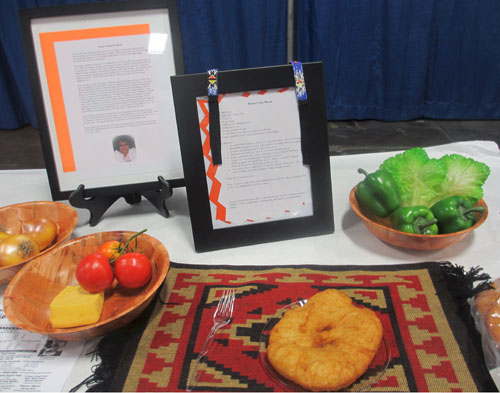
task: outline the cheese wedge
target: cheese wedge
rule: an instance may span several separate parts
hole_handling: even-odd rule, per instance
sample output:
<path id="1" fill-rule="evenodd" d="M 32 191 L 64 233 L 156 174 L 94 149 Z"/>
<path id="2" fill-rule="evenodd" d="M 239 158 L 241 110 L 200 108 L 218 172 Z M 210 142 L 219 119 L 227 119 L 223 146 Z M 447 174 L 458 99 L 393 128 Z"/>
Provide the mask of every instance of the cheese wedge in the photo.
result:
<path id="1" fill-rule="evenodd" d="M 54 328 L 66 328 L 86 325 L 96 323 L 100 318 L 104 302 L 104 291 L 97 293 L 91 293 L 85 290 L 79 286 L 68 286 L 61 291 L 53 300 L 50 305 L 50 322 Z"/>

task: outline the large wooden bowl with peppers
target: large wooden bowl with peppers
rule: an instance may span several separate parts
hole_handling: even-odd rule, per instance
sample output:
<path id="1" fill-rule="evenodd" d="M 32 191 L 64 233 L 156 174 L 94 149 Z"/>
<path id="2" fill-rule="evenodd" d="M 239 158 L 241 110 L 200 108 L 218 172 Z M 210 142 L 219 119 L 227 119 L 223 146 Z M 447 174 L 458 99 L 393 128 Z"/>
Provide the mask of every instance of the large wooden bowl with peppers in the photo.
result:
<path id="1" fill-rule="evenodd" d="M 488 215 L 488 209 L 486 204 L 483 199 L 479 200 L 475 206 L 483 207 L 484 211 L 480 212 L 474 212 L 474 224 L 468 228 L 449 233 L 439 234 L 431 234 L 432 230 L 430 228 L 427 234 L 420 234 L 410 233 L 395 229 L 391 217 L 381 218 L 371 212 L 360 204 L 356 195 L 357 185 L 350 192 L 349 200 L 351 207 L 354 211 L 362 220 L 368 229 L 378 238 L 384 242 L 393 246 L 413 250 L 433 250 L 442 249 L 453 245 L 461 241 L 474 230 L 484 223 Z M 403 226 L 412 224 L 412 215 L 425 215 L 425 212 L 411 211 L 407 210 L 405 214 L 401 214 L 398 218 L 399 225 Z M 458 214 L 456 220 L 450 221 L 448 230 L 459 229 L 467 225 L 460 221 L 461 219 Z"/>
<path id="2" fill-rule="evenodd" d="M 388 158 L 381 163 L 375 172 L 369 173 L 361 167 L 358 172 L 366 177 L 354 187 L 350 194 L 350 203 L 353 209 L 361 218 L 370 231 L 383 241 L 394 246 L 415 250 L 433 250 L 446 248 L 459 242 L 486 221 L 488 209 L 483 199 L 483 186 L 491 171 L 486 164 L 459 154 L 446 154 L 439 158 L 431 158 L 423 148 L 415 147 Z"/>

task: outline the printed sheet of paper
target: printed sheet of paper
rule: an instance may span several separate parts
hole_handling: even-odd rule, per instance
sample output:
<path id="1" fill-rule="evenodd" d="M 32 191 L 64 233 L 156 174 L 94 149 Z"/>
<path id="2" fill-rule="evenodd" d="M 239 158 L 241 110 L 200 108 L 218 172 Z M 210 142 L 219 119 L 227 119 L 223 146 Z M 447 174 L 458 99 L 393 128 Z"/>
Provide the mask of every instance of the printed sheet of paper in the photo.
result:
<path id="1" fill-rule="evenodd" d="M 52 339 L 47 336 L 22 330 L 11 323 L 6 316 L 3 309 L 3 293 L 6 285 L 0 287 L 0 391 L 5 392 L 21 391 L 26 392 L 50 392 L 61 391 L 76 362 L 84 347 L 84 342 L 69 342 Z"/>
<path id="2" fill-rule="evenodd" d="M 213 228 L 218 229 L 236 225 L 244 225 L 309 216 L 313 214 L 311 183 L 309 167 L 304 165 L 302 160 L 300 122 L 294 87 L 280 89 L 219 95 L 219 102 L 222 164 L 217 166 L 212 165 L 209 147 L 209 116 L 207 98 L 198 98 L 198 112 L 206 169 Z"/>
<path id="3" fill-rule="evenodd" d="M 49 126 L 61 190 L 73 190 L 83 183 L 87 188 L 155 181 L 160 174 L 167 179 L 183 178 L 183 171 L 170 82 L 169 78 L 175 71 L 170 30 L 163 25 L 168 18 L 168 16 L 152 15 L 141 24 L 125 24 L 133 19 L 141 20 L 140 16 L 123 18 L 123 25 L 101 27 L 95 22 L 96 27 L 51 31 L 42 23 L 34 29 L 39 38 L 39 50 L 42 55 L 38 65 L 46 71 L 41 77 L 43 91 L 47 108 Z M 73 20 L 71 26 L 81 26 L 90 21 Z"/>

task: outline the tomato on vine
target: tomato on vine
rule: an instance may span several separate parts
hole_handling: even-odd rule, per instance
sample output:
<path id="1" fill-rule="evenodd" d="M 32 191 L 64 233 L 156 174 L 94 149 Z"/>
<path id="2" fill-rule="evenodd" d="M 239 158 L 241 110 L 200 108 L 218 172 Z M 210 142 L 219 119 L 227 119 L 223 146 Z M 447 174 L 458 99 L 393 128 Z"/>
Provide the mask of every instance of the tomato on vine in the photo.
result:
<path id="1" fill-rule="evenodd" d="M 109 260 L 103 253 L 95 252 L 84 257 L 79 263 L 76 270 L 76 277 L 82 288 L 92 293 L 100 292 L 110 288 L 114 280 L 114 274 Z"/>
<path id="2" fill-rule="evenodd" d="M 122 255 L 114 262 L 115 274 L 120 285 L 126 288 L 132 289 L 139 288 L 145 285 L 150 281 L 152 274 L 152 270 L 151 263 L 148 257 L 143 254 L 136 252 L 130 252 Z"/>
<path id="3" fill-rule="evenodd" d="M 88 255 L 79 262 L 76 273 L 77 279 L 81 286 L 88 291 L 93 293 L 105 290 L 112 286 L 115 275 L 120 285 L 126 288 L 139 288 L 148 283 L 152 275 L 152 270 L 151 263 L 148 257 L 143 254 L 136 252 L 137 248 L 137 237 L 146 231 L 146 229 L 136 233 L 132 236 L 124 243 L 114 240 L 106 241 L 99 246 L 96 252 Z M 135 239 L 135 246 L 132 252 L 128 247 Z"/>
<path id="4" fill-rule="evenodd" d="M 124 245 L 124 244 L 116 240 L 111 240 L 105 242 L 100 245 L 97 251 L 105 255 L 109 260 L 116 259 L 119 257 L 121 249 Z"/>

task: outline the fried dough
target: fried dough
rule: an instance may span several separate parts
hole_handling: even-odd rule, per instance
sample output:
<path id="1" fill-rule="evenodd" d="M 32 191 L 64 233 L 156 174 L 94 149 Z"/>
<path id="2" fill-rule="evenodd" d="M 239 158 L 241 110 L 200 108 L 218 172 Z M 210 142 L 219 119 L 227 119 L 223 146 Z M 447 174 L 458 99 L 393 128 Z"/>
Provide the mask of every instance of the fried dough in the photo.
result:
<path id="1" fill-rule="evenodd" d="M 498 343 L 500 343 L 500 304 L 496 304 L 490 308 L 487 315 L 485 317 L 485 323 L 488 330 L 492 339 Z"/>
<path id="2" fill-rule="evenodd" d="M 493 288 L 479 293 L 475 298 L 475 307 L 479 313 L 486 317 L 490 310 L 493 306 L 498 305 L 498 301 L 500 297 L 500 293 L 497 285 L 495 281 L 493 284 Z"/>
<path id="3" fill-rule="evenodd" d="M 500 288 L 499 290 L 500 279 L 496 279 L 492 284 L 493 288 L 482 292 L 477 295 L 476 294 L 474 306 L 477 311 L 481 316 L 484 321 L 484 325 L 489 333 L 492 340 L 496 341 L 496 343 L 500 343 Z"/>
<path id="4" fill-rule="evenodd" d="M 374 357 L 382 340 L 383 329 L 380 320 L 372 310 L 355 306 L 350 297 L 338 290 L 329 289 L 313 295 L 304 306 L 288 310 L 271 331 L 267 351 L 269 362 L 282 376 L 310 390 L 338 390 L 349 386 L 364 374 Z"/>

